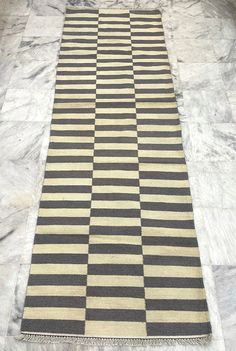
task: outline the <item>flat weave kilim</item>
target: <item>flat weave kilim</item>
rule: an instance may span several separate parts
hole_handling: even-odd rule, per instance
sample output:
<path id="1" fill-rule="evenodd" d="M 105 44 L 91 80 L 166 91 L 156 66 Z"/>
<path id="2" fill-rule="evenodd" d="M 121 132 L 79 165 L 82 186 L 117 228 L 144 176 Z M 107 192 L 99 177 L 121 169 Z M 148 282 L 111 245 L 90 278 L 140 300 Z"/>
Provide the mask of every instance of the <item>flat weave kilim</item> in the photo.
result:
<path id="1" fill-rule="evenodd" d="M 180 342 L 201 343 L 210 339 L 211 329 L 202 276 L 197 239 L 195 233 L 190 191 L 181 135 L 181 129 L 159 10 L 144 11 L 113 9 L 92 9 L 69 7 L 66 13 L 57 72 L 55 97 L 49 147 L 32 257 L 32 262 L 26 297 L 21 331 L 25 340 L 58 341 L 93 343 L 142 345 L 176 341 Z"/>

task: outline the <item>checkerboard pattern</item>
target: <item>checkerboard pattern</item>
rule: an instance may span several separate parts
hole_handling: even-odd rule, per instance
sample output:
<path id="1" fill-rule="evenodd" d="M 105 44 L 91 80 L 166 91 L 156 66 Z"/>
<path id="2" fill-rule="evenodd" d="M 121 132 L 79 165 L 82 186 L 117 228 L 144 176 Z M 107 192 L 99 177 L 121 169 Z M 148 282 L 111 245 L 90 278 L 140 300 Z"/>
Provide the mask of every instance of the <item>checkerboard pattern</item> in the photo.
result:
<path id="1" fill-rule="evenodd" d="M 22 327 L 22 334 L 69 336 L 88 338 L 116 338 L 126 342 L 133 339 L 140 340 L 192 338 L 204 338 L 211 332 L 194 224 L 189 184 L 181 137 L 181 129 L 159 11 L 141 11 L 67 8 L 58 66 L 54 106 L 49 149 L 35 238 Z"/>

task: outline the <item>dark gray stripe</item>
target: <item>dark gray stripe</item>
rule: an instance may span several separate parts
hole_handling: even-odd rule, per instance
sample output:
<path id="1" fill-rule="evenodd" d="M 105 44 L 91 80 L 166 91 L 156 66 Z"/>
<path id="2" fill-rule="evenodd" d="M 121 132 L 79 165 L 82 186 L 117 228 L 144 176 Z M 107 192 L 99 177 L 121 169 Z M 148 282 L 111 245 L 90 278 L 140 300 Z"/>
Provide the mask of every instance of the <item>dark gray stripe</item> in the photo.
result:
<path id="1" fill-rule="evenodd" d="M 184 278 L 164 277 L 160 277 L 156 276 L 158 277 L 144 277 L 144 281 L 145 287 L 151 287 L 158 288 L 156 287 L 165 288 L 181 288 L 179 289 L 186 288 L 203 288 L 203 279 L 201 278 Z"/>
<path id="2" fill-rule="evenodd" d="M 65 201 L 67 200 L 61 201 L 51 201 L 53 200 L 47 201 L 42 201 L 41 199 L 40 204 L 40 208 L 90 208 L 91 204 L 91 201 Z"/>
<path id="3" fill-rule="evenodd" d="M 198 267 L 201 265 L 200 260 L 198 257 L 171 256 L 166 256 L 148 255 L 144 255 L 143 259 L 145 265 L 154 265 L 173 266 L 187 266 Z M 169 246 L 168 243 L 167 246 Z"/>
<path id="4" fill-rule="evenodd" d="M 167 144 L 168 142 L 168 140 L 166 141 L 167 143 L 165 144 L 150 144 L 144 143 L 146 144 L 139 143 L 138 146 L 139 150 L 183 150 L 183 148 L 182 144 Z"/>
<path id="5" fill-rule="evenodd" d="M 147 330 L 148 336 L 184 336 L 201 335 L 201 334 L 205 335 L 211 333 L 211 327 L 209 322 L 207 323 L 147 323 Z"/>
<path id="6" fill-rule="evenodd" d="M 88 244 L 89 235 L 81 234 L 83 235 L 77 234 L 46 234 L 40 235 L 42 234 L 36 234 L 34 244 L 74 244 Z"/>
<path id="7" fill-rule="evenodd" d="M 89 218 L 85 217 L 38 217 L 38 225 L 89 225 Z"/>
<path id="8" fill-rule="evenodd" d="M 102 322 L 103 321 L 126 321 L 141 322 L 145 322 L 146 315 L 144 310 L 136 310 L 138 309 L 132 310 L 127 309 L 121 310 L 117 309 L 111 310 L 113 309 L 92 309 L 86 308 L 86 320 L 97 320 Z"/>
<path id="9" fill-rule="evenodd" d="M 91 186 L 70 186 L 49 186 L 44 185 L 43 188 L 43 193 L 91 193 Z"/>
<path id="10" fill-rule="evenodd" d="M 157 202 L 141 202 L 141 209 L 148 210 L 167 211 L 175 211 L 179 212 L 192 211 L 192 204 L 190 203 L 175 203 Z M 191 240 L 193 240 L 192 237 Z"/>
<path id="11" fill-rule="evenodd" d="M 176 180 L 187 180 L 188 178 L 188 174 L 185 172 L 173 172 L 149 171 L 139 171 L 140 179 L 157 179 Z"/>
<path id="12" fill-rule="evenodd" d="M 63 330 L 63 334 L 68 334 L 83 335 L 85 331 L 84 327 L 85 323 L 84 321 L 67 320 L 63 320 L 37 319 L 23 319 L 21 327 L 21 330 L 25 333 L 29 332 L 36 333 L 43 333 L 48 332 L 46 333 L 58 335 L 59 333 L 60 335 Z"/>
<path id="13" fill-rule="evenodd" d="M 106 253 L 113 254 L 126 254 L 141 255 L 142 253 L 142 249 L 140 245 L 122 244 L 90 244 L 89 247 L 89 253 L 92 254 L 108 254 Z"/>
<path id="14" fill-rule="evenodd" d="M 98 208 L 100 209 L 93 209 L 92 207 L 91 212 L 91 217 L 112 217 L 131 218 L 140 218 L 140 210 L 134 209 L 111 209 L 104 209 Z"/>
<path id="15" fill-rule="evenodd" d="M 104 193 L 93 193 L 92 196 L 92 200 L 103 200 L 108 201 L 106 200 L 113 201 L 135 201 L 139 202 L 139 195 L 137 194 L 118 193 L 106 193 L 102 192 Z"/>
<path id="16" fill-rule="evenodd" d="M 162 131 L 138 131 L 138 137 L 163 137 L 167 138 L 172 137 L 181 137 L 181 132 L 179 131 L 168 131 L 170 132 Z M 168 143 L 168 138 L 167 141 Z"/>
<path id="17" fill-rule="evenodd" d="M 145 245 L 162 245 L 166 246 L 167 245 L 172 246 L 191 247 L 197 247 L 198 245 L 197 240 L 196 238 L 182 237 L 177 237 L 159 236 L 155 236 L 157 237 L 151 236 L 143 236 L 142 239 L 142 244 Z"/>
<path id="18" fill-rule="evenodd" d="M 95 123 L 95 118 L 93 119 L 71 119 L 68 118 L 64 119 L 53 119 L 51 123 L 57 125 L 64 125 L 62 124 L 68 125 L 66 124 L 73 125 L 94 125 Z M 63 113 L 62 111 L 61 113 Z M 68 113 L 70 113 L 69 111 Z"/>
<path id="19" fill-rule="evenodd" d="M 121 235 L 136 236 L 140 236 L 141 234 L 141 227 L 139 226 L 120 226 L 116 225 L 112 226 L 96 226 L 90 225 L 90 234 L 93 235 Z"/>
<path id="20" fill-rule="evenodd" d="M 174 299 L 171 300 L 167 299 L 154 300 L 152 299 L 146 299 L 146 306 L 147 310 L 157 310 L 188 311 L 207 311 L 207 305 L 206 300 L 200 300 Z"/>
<path id="21" fill-rule="evenodd" d="M 143 194 L 153 194 L 172 195 L 190 195 L 190 189 L 188 188 L 178 188 L 156 187 L 142 187 L 141 185 L 140 189 L 140 193 Z"/>
<path id="22" fill-rule="evenodd" d="M 185 159 L 183 158 L 166 158 L 148 157 L 139 157 L 139 162 L 142 163 L 152 163 L 169 164 L 185 164 Z"/>
<path id="23" fill-rule="evenodd" d="M 140 125 L 179 125 L 180 123 L 179 119 L 154 119 L 156 118 L 150 119 L 144 119 L 138 118 L 137 120 L 137 124 Z M 165 113 L 167 112 L 163 112 L 163 109 L 162 112 L 158 112 L 158 114 Z"/>
<path id="24" fill-rule="evenodd" d="M 140 298 L 144 298 L 144 288 L 140 287 L 123 287 L 125 286 L 120 287 L 100 286 L 88 286 L 87 289 L 87 296 L 108 297 L 129 297 Z"/>
<path id="25" fill-rule="evenodd" d="M 129 170 L 138 170 L 138 163 L 123 163 L 125 164 L 119 163 L 94 163 L 94 170 Z"/>
<path id="26" fill-rule="evenodd" d="M 93 157 L 91 156 L 48 156 L 47 158 L 47 162 L 50 163 L 75 163 L 92 163 L 93 161 Z"/>
<path id="27" fill-rule="evenodd" d="M 92 149 L 94 148 L 94 144 L 92 143 L 73 143 L 67 142 L 63 143 L 57 142 L 52 141 L 51 143 L 50 141 L 49 148 L 52 149 L 59 149 L 63 150 L 68 149 Z"/>
<path id="28" fill-rule="evenodd" d="M 92 171 L 73 171 L 69 170 L 71 171 L 46 171 L 45 174 L 45 178 L 92 178 Z"/>
<path id="29" fill-rule="evenodd" d="M 137 137 L 95 137 L 95 143 L 125 143 L 129 143 L 136 144 L 137 142 Z"/>
<path id="30" fill-rule="evenodd" d="M 118 275 L 137 276 L 143 276 L 143 265 L 135 264 L 89 264 L 88 267 L 88 274 L 91 275 Z"/>
<path id="31" fill-rule="evenodd" d="M 138 150 L 103 150 L 96 150 L 95 148 L 94 152 L 94 156 L 107 157 L 138 157 Z"/>
<path id="32" fill-rule="evenodd" d="M 49 254 L 33 254 L 32 257 L 32 263 L 35 264 L 46 264 L 50 263 L 55 264 L 87 264 L 88 260 L 88 254 L 71 254 L 73 253 L 67 254 L 62 253 L 58 254 L 51 253 Z"/>
<path id="33" fill-rule="evenodd" d="M 142 217 L 141 222 L 143 227 L 160 227 L 171 228 L 190 229 L 194 229 L 194 224 L 193 220 L 163 220 L 147 219 L 143 219 Z"/>
<path id="34" fill-rule="evenodd" d="M 62 274 L 61 274 L 32 274 L 29 276 L 29 280 L 28 285 L 31 286 L 35 286 L 46 285 L 55 286 L 59 285 L 70 286 L 70 285 L 75 286 L 85 286 L 87 283 L 87 276 L 85 275 Z"/>
<path id="35" fill-rule="evenodd" d="M 28 307 L 58 307 L 77 308 L 85 308 L 86 304 L 86 302 L 85 297 L 69 296 L 27 296 L 25 300 L 25 306 Z"/>
<path id="36" fill-rule="evenodd" d="M 124 179 L 106 178 L 93 178 L 93 185 L 97 186 L 99 185 L 103 185 L 124 186 L 139 186 L 139 180 L 133 179 Z"/>

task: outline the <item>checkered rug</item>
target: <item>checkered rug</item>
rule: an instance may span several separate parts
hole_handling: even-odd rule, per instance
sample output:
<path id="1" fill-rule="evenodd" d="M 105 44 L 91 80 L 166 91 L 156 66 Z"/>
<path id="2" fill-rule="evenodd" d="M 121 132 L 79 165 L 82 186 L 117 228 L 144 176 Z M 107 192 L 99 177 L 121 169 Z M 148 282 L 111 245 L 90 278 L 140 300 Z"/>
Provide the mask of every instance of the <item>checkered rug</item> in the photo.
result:
<path id="1" fill-rule="evenodd" d="M 55 96 L 49 148 L 32 257 L 32 262 L 26 297 L 21 331 L 25 339 L 35 341 L 63 341 L 139 345 L 156 344 L 162 341 L 179 341 L 195 343 L 207 341 L 211 332 L 194 224 L 189 184 L 181 137 L 181 129 L 166 48 L 160 12 L 111 9 L 83 9 L 71 7 L 67 9 L 57 72 Z"/>

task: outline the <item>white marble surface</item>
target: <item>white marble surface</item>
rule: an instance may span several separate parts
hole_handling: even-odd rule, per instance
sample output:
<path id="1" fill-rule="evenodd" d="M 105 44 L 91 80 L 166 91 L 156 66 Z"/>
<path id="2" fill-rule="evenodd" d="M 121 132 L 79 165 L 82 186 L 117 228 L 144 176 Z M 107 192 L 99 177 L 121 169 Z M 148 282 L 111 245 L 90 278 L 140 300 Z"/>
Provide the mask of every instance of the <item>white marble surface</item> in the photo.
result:
<path id="1" fill-rule="evenodd" d="M 236 302 L 234 297 L 236 274 L 236 215 L 236 65 L 235 43 L 236 37 L 236 5 L 234 0 L 69 0 L 70 4 L 77 4 L 82 6 L 128 8 L 160 8 L 163 14 L 163 23 L 183 130 L 183 141 L 188 166 L 194 209 L 194 215 L 203 268 L 204 279 L 213 329 L 213 342 L 206 347 L 190 346 L 158 347 L 147 349 L 158 351 L 235 351 L 235 308 Z M 121 351 L 120 347 L 92 347 L 69 345 L 30 344 L 17 341 L 14 336 L 19 333 L 20 323 L 22 314 L 38 208 L 47 151 L 55 78 L 55 70 L 63 21 L 65 0 L 0 0 L 0 150 L 1 155 L 0 162 L 0 297 L 3 307 L 0 312 L 0 351 Z M 147 348 L 122 347 L 122 351 L 146 351 Z"/>
<path id="2" fill-rule="evenodd" d="M 235 351 L 236 339 L 236 296 L 235 292 L 236 288 L 236 282 L 235 278 L 236 272 L 236 266 L 213 266 L 213 273 L 215 278 L 216 286 L 216 292 L 218 299 L 219 311 L 221 316 L 226 350 L 231 351 Z"/>

